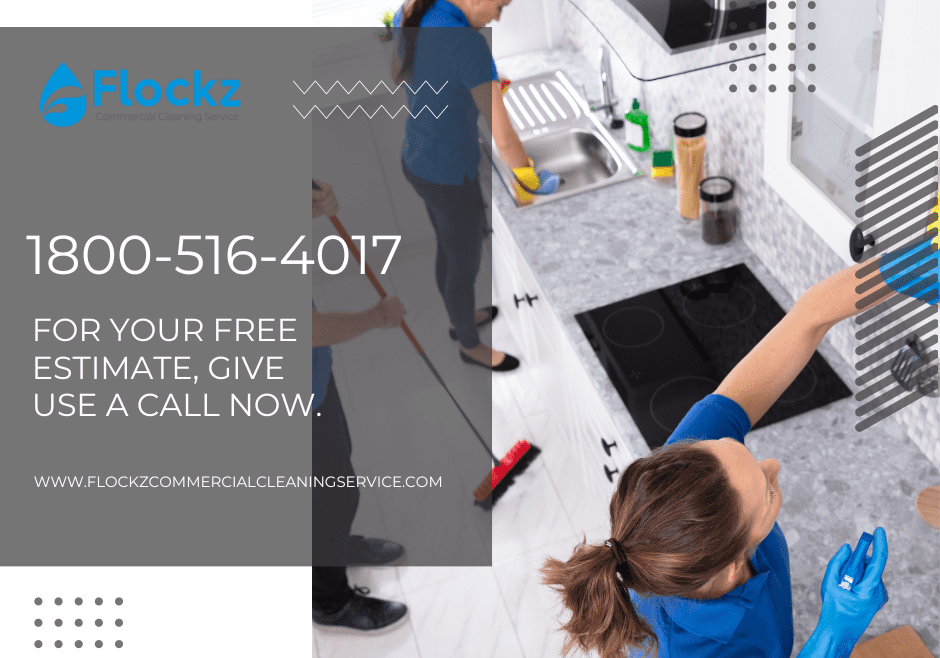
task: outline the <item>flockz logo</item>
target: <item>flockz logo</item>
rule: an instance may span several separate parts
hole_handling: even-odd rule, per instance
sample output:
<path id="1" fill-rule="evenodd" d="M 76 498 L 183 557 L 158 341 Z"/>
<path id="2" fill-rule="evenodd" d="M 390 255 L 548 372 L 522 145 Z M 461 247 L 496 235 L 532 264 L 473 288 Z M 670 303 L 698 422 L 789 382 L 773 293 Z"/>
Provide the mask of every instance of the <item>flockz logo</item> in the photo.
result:
<path id="1" fill-rule="evenodd" d="M 165 91 L 157 81 L 150 79 L 141 80 L 133 87 L 133 100 L 129 94 L 128 70 L 94 70 L 93 106 L 101 107 L 104 93 L 117 93 L 122 105 L 130 107 L 135 103 L 147 107 L 155 105 L 165 96 L 170 105 L 184 106 L 192 102 L 193 106 L 199 107 L 205 102 L 208 106 L 241 107 L 241 101 L 231 97 L 240 86 L 240 80 L 221 80 L 221 88 L 227 91 L 218 104 L 210 91 L 217 81 L 212 79 L 202 82 L 202 70 L 194 70 L 191 80 L 180 78 L 173 80 L 166 85 Z M 85 115 L 87 102 L 80 81 L 63 62 L 51 76 L 43 89 L 40 100 L 40 113 L 50 125 L 65 127 L 78 123 Z M 82 94 L 78 97 L 61 97 L 50 101 L 55 92 L 68 88 L 76 88 Z"/>
<path id="2" fill-rule="evenodd" d="M 79 97 L 60 98 L 46 105 L 49 99 L 56 91 L 65 88 L 76 88 L 82 92 L 81 84 L 69 68 L 63 62 L 51 76 L 43 89 L 40 100 L 40 110 L 43 117 L 50 125 L 64 127 L 73 125 L 82 119 L 86 111 L 86 99 L 84 93 Z M 50 110 L 61 106 L 66 109 L 53 112 Z"/>

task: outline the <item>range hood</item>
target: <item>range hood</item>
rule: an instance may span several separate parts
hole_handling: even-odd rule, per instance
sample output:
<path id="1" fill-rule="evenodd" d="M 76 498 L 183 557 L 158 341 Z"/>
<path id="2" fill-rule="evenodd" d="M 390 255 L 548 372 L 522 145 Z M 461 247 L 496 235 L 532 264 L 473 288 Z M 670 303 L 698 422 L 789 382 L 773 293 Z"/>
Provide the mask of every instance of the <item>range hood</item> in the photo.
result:
<path id="1" fill-rule="evenodd" d="M 663 48 L 670 55 L 686 52 L 763 33 L 766 26 L 766 0 L 613 0 L 614 4 L 622 10 Z"/>

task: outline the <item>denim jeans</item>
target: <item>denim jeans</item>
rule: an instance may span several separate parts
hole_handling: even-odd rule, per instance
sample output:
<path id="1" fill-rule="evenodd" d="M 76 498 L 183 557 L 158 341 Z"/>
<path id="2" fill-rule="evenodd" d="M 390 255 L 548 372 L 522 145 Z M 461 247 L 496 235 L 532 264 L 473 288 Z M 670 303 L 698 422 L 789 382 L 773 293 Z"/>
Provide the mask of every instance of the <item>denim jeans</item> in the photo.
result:
<path id="1" fill-rule="evenodd" d="M 404 175 L 424 202 L 437 238 L 437 251 L 435 271 L 436 281 L 451 322 L 454 326 L 461 345 L 469 350 L 480 344 L 475 318 L 474 284 L 480 268 L 483 240 L 487 230 L 485 208 L 479 179 L 471 180 L 465 176 L 462 186 L 435 183 L 416 177 L 402 161 Z"/>

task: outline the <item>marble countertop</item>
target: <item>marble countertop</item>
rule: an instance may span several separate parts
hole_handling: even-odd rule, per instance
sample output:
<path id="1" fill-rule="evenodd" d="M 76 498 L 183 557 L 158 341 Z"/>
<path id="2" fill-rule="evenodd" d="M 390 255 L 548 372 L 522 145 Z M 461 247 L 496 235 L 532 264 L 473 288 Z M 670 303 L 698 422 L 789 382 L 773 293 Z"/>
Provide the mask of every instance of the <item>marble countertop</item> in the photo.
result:
<path id="1" fill-rule="evenodd" d="M 884 580 L 892 601 L 873 620 L 865 639 L 902 625 L 912 625 L 936 656 L 940 634 L 940 565 L 937 558 L 940 534 L 921 520 L 914 505 L 918 491 L 938 483 L 938 471 L 891 418 L 861 437 L 855 430 L 855 400 L 848 398 L 749 433 L 747 444 L 757 459 L 774 458 L 781 462 L 780 481 L 784 502 L 778 521 L 790 546 L 796 640 L 794 656 L 815 626 L 820 611 L 819 584 L 829 559 L 844 542 L 854 546 L 861 533 L 882 525 L 887 531 L 890 557 Z M 786 311 L 794 301 L 738 236 L 726 245 L 710 246 L 701 239 L 699 221 L 689 222 L 678 214 L 674 181 L 649 178 L 649 154 L 633 154 L 645 176 L 528 209 L 518 209 L 494 169 L 493 198 L 600 395 L 634 456 L 650 452 L 601 364 L 574 319 L 575 314 L 729 266 L 744 262 Z M 597 72 L 574 50 L 556 49 L 499 59 L 497 63 L 501 76 L 515 79 L 560 69 L 576 84 L 583 84 L 592 100 L 597 94 Z M 825 340 L 818 350 L 853 392 L 855 371 Z M 610 132 L 622 142 L 623 130 Z"/>

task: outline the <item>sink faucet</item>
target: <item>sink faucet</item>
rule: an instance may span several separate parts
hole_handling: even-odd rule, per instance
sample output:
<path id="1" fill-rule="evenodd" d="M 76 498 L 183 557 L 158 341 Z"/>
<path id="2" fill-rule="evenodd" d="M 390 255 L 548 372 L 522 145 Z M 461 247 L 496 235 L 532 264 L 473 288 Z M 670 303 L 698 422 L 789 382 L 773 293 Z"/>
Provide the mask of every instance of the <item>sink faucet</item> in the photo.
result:
<path id="1" fill-rule="evenodd" d="M 597 103 L 589 103 L 591 111 L 597 111 L 604 110 L 606 118 L 610 119 L 611 128 L 617 129 L 623 127 L 623 120 L 616 116 L 616 105 L 619 101 L 614 96 L 612 74 L 610 64 L 610 60 L 609 51 L 606 45 L 602 45 L 600 49 L 600 69 L 599 71 L 602 100 Z"/>

